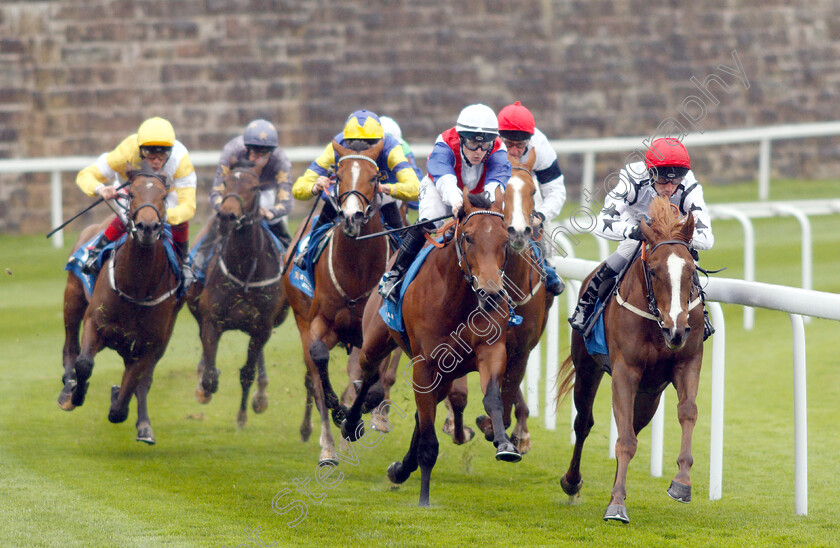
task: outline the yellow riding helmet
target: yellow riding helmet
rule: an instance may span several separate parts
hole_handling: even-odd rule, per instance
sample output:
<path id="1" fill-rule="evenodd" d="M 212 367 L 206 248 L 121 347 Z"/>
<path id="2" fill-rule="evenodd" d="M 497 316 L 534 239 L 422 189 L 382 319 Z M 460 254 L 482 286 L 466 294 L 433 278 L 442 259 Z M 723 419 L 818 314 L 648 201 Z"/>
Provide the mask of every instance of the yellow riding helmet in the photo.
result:
<path id="1" fill-rule="evenodd" d="M 147 146 L 160 146 L 173 147 L 175 140 L 175 133 L 173 127 L 169 121 L 159 117 L 154 117 L 144 121 L 140 126 L 137 133 L 138 146 L 142 147 Z"/>
<path id="2" fill-rule="evenodd" d="M 343 131 L 343 135 L 345 139 L 382 139 L 384 136 L 384 130 L 377 115 L 370 111 L 364 110 L 360 110 L 352 113 L 348 118 Z"/>

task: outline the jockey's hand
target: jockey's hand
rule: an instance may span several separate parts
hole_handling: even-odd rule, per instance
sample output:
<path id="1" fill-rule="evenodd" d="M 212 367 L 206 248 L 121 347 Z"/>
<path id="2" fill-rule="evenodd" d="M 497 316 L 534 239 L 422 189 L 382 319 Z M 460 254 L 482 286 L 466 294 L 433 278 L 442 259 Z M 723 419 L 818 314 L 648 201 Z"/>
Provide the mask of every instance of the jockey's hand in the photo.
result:
<path id="1" fill-rule="evenodd" d="M 383 194 L 390 195 L 392 194 L 393 185 L 389 184 L 382 184 L 378 187 Z"/>
<path id="2" fill-rule="evenodd" d="M 268 221 L 272 220 L 275 216 L 275 212 L 273 210 L 265 208 L 260 208 L 260 213 L 263 218 L 264 218 Z"/>
<path id="3" fill-rule="evenodd" d="M 110 185 L 104 185 L 104 184 L 97 187 L 95 191 L 96 193 L 106 200 L 113 199 L 117 196 L 118 192 L 114 186 Z"/>
<path id="4" fill-rule="evenodd" d="M 637 224 L 626 231 L 625 236 L 627 238 L 642 241 L 644 237 L 638 224 Z"/>
<path id="5" fill-rule="evenodd" d="M 532 230 L 535 237 L 539 237 L 542 233 L 545 220 L 545 217 L 542 213 L 535 211 L 531 221 Z"/>
<path id="6" fill-rule="evenodd" d="M 689 249 L 692 257 L 695 261 L 699 261 L 699 254 L 697 250 L 695 248 L 691 247 Z"/>
<path id="7" fill-rule="evenodd" d="M 313 196 L 316 196 L 323 192 L 326 192 L 329 188 L 331 182 L 329 178 L 325 176 L 319 176 L 313 186 L 311 190 Z"/>

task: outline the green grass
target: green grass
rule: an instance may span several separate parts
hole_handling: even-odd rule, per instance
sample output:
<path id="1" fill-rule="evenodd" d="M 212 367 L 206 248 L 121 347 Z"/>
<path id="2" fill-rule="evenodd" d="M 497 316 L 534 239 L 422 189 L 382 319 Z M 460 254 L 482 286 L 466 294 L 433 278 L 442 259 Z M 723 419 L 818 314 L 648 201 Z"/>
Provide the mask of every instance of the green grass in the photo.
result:
<path id="1" fill-rule="evenodd" d="M 479 438 L 459 448 L 440 434 L 440 454 L 432 478 L 431 509 L 418 509 L 419 474 L 398 488 L 390 487 L 383 473 L 390 462 L 403 458 L 414 422 L 392 414 L 394 431 L 374 448 L 357 447 L 358 465 L 340 464 L 341 482 L 329 491 L 315 485 L 318 429 L 309 443 L 300 443 L 298 430 L 303 410 L 303 369 L 298 335 L 290 319 L 276 330 L 267 348 L 270 407 L 264 415 L 251 414 L 247 427 L 239 431 L 234 422 L 240 394 L 237 369 L 244 362 L 246 338 L 237 332 L 224 335 L 217 360 L 222 372 L 219 392 L 206 407 L 194 401 L 195 369 L 200 350 L 195 320 L 183 309 L 166 354 L 158 365 L 148 404 L 158 444 L 151 447 L 134 441 L 135 404 L 125 424 L 113 425 L 107 419 L 110 385 L 118 383 L 124 366 L 111 349 L 98 354 L 86 404 L 68 414 L 56 406 L 61 374 L 63 265 L 68 250 L 54 250 L 42 236 L 0 238 L 0 520 L 0 546 L 236 546 L 251 543 L 244 529 L 257 529 L 266 546 L 378 545 L 393 546 L 484 545 L 561 546 L 831 546 L 836 544 L 838 478 L 840 375 L 836 323 L 818 319 L 807 325 L 809 461 L 808 516 L 794 515 L 792 354 L 790 324 L 784 312 L 757 310 L 755 331 L 743 331 L 740 306 L 724 306 L 727 326 L 723 499 L 709 501 L 710 345 L 698 397 L 700 419 L 694 435 L 693 502 L 679 505 L 664 494 L 676 469 L 679 436 L 673 388 L 667 390 L 664 476 L 650 477 L 650 434 L 644 430 L 628 475 L 629 527 L 602 521 L 616 466 L 608 457 L 608 385 L 598 395 L 595 425 L 583 457 L 584 486 L 579 504 L 570 505 L 558 482 L 570 459 L 568 400 L 560 409 L 557 431 L 546 431 L 542 414 L 530 421 L 534 449 L 517 465 L 495 462 L 493 446 Z M 757 221 L 757 280 L 788 285 L 799 285 L 799 227 L 794 219 Z M 814 288 L 840 293 L 840 216 L 814 217 Z M 715 222 L 716 246 L 702 256 L 707 268 L 730 267 L 723 275 L 737 278 L 742 272 L 742 234 L 736 222 Z M 274 496 L 306 479 L 321 503 L 307 502 L 307 517 L 293 529 L 286 525 L 297 513 L 279 514 L 271 510 Z M 745 186 L 708 188 L 709 202 L 750 200 Z M 391 398 L 406 412 L 414 414 L 413 397 L 400 375 Z M 772 196 L 802 196 L 803 183 L 773 181 Z M 483 413 L 476 379 L 472 377 L 468 418 Z M 334 350 L 331 367 L 340 388 L 346 358 Z M 594 244 L 584 237 L 576 256 L 594 258 Z M 808 184 L 818 195 L 833 196 L 831 187 Z M 283 504 L 304 497 L 296 492 L 281 499 Z"/>

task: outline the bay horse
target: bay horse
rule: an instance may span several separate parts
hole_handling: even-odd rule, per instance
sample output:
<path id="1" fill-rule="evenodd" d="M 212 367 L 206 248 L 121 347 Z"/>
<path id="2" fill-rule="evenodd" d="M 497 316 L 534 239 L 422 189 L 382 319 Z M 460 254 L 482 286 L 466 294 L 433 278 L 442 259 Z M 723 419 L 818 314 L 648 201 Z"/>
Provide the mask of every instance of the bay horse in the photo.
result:
<path id="1" fill-rule="evenodd" d="M 695 225 L 692 214 L 681 221 L 666 197 L 652 201 L 649 214 L 652 220 L 640 225 L 645 242 L 642 255 L 634 260 L 617 290 L 611 295 L 604 311 L 604 321 L 609 363 L 601 364 L 587 352 L 583 338 L 573 331 L 570 355 L 562 365 L 558 375 L 560 400 L 574 387 L 574 403 L 578 413 L 574 423 L 576 441 L 569 468 L 561 479 L 561 487 L 571 497 L 580 491 L 582 483 L 580 464 L 583 445 L 594 423 L 592 405 L 605 369 L 611 367 L 612 383 L 612 406 L 618 428 L 615 480 L 604 519 L 629 523 L 625 502 L 627 469 L 637 447 L 637 435 L 650 421 L 657 408 L 661 394 L 669 384 L 673 384 L 678 394 L 677 412 L 682 431 L 680 452 L 677 459 L 678 471 L 667 492 L 675 500 L 689 503 L 691 495 L 690 469 L 693 463 L 691 448 L 692 434 L 697 418 L 696 398 L 703 353 L 703 313 L 698 289 L 692 281 L 696 267 L 689 248 Z M 584 292 L 591 275 L 580 288 Z"/>
<path id="2" fill-rule="evenodd" d="M 331 197 L 338 212 L 338 225 L 326 236 L 329 241 L 321 257 L 314 265 L 314 294 L 311 299 L 291 283 L 288 270 L 283 277 L 283 284 L 300 334 L 307 371 L 304 384 L 314 386 L 314 399 L 321 416 L 320 463 L 338 463 L 328 417 L 329 410 L 333 410 L 333 420 L 339 426 L 344 413 L 330 382 L 328 370 L 329 351 L 339 343 L 348 349 L 362 346 L 362 314 L 369 297 L 375 291 L 386 268 L 390 253 L 387 238 L 355 239 L 360 236 L 380 232 L 382 228 L 379 212 L 380 196 L 380 170 L 376 161 L 384 145 L 384 140 L 367 149 L 356 151 L 332 141 L 332 148 L 337 153 L 335 195 Z M 308 408 L 301 429 L 303 439 L 308 423 Z M 296 235 L 297 240 L 307 227 L 302 225 Z M 287 253 L 295 253 L 291 247 Z"/>
<path id="3" fill-rule="evenodd" d="M 163 177 L 146 168 L 128 171 L 127 238 L 103 264 L 92 294 L 88 297 L 80 280 L 69 272 L 64 297 L 65 342 L 63 354 L 63 387 L 58 402 L 61 408 L 69 411 L 84 403 L 94 364 L 94 356 L 105 347 L 112 348 L 123 358 L 125 369 L 120 386 L 112 386 L 109 421 L 117 424 L 126 420 L 131 396 L 136 394 L 138 414 L 136 426 L 138 441 L 154 445 L 155 439 L 147 412 L 147 395 L 153 380 L 153 372 L 169 341 L 183 299 L 177 296 L 180 280 L 179 272 L 170 266 L 163 238 L 166 209 L 165 200 L 170 183 Z M 80 236 L 76 249 L 93 236 L 102 224 L 85 228 Z M 83 323 L 83 334 L 79 345 L 79 325 Z"/>
<path id="4" fill-rule="evenodd" d="M 394 462 L 388 469 L 388 478 L 395 483 L 403 483 L 419 466 L 421 470 L 420 506 L 429 506 L 430 475 L 438 454 L 438 442 L 434 428 L 437 404 L 446 397 L 453 382 L 470 371 L 478 371 L 484 397 L 483 402 L 493 424 L 497 460 L 516 462 L 522 457 L 505 432 L 502 419 L 503 405 L 500 389 L 507 361 L 506 334 L 509 309 L 502 287 L 502 276 L 508 259 L 507 232 L 502 211 L 502 192 L 497 189 L 495 203 L 481 202 L 481 197 L 470 194 L 464 189 L 464 206 L 458 218 L 453 239 L 440 248 L 431 251 L 411 284 L 406 288 L 402 308 L 406 338 L 386 325 L 378 312 L 383 300 L 377 293 L 370 299 L 365 309 L 360 364 L 365 375 L 357 399 L 347 413 L 341 433 L 352 442 L 365 433 L 361 418 L 361 401 L 378 378 L 380 363 L 398 344 L 412 359 L 405 376 L 412 379 L 417 408 L 414 431 L 410 447 L 402 462 Z"/>
<path id="5" fill-rule="evenodd" d="M 265 369 L 264 348 L 272 333 L 272 329 L 282 323 L 288 313 L 288 302 L 280 282 L 282 257 L 261 225 L 259 206 L 260 186 L 260 171 L 269 157 L 265 156 L 256 162 L 244 161 L 234 165 L 224 178 L 224 194 L 218 211 L 213 222 L 217 222 L 222 243 L 219 251 L 209 262 L 205 284 L 194 283 L 187 296 L 187 304 L 199 326 L 202 354 L 198 369 L 201 373 L 196 390 L 196 398 L 201 403 L 208 403 L 218 388 L 219 371 L 216 367 L 216 355 L 221 334 L 229 330 L 243 331 L 250 336 L 246 361 L 240 371 L 242 395 L 236 421 L 241 429 L 247 422 L 247 401 L 255 376 L 258 371 L 258 388 L 251 404 L 255 413 L 263 413 L 269 404 L 266 392 L 268 381 Z"/>

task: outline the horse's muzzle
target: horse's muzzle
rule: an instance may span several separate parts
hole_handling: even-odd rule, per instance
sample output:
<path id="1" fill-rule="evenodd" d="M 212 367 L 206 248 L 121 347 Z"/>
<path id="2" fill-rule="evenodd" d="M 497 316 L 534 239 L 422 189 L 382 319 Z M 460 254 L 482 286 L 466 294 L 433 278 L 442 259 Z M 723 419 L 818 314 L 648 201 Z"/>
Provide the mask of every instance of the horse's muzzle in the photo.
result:
<path id="1" fill-rule="evenodd" d="M 349 238 L 355 238 L 360 234 L 362 226 L 366 220 L 363 212 L 358 211 L 348 216 L 343 212 L 338 213 L 341 224 L 342 232 Z"/>
<path id="2" fill-rule="evenodd" d="M 509 235 L 508 244 L 511 250 L 518 253 L 526 248 L 530 240 L 532 231 L 530 225 L 523 230 L 518 230 L 509 225 L 507 229 Z"/>
<path id="3" fill-rule="evenodd" d="M 140 221 L 135 223 L 136 237 L 137 242 L 143 245 L 153 245 L 160 237 L 163 230 L 163 223 L 158 220 L 154 221 Z"/>
<path id="4" fill-rule="evenodd" d="M 685 345 L 688 339 L 691 330 L 690 326 L 687 325 L 683 327 L 674 326 L 670 328 L 663 326 L 660 328 L 667 347 L 671 350 L 676 351 L 682 349 Z"/>

